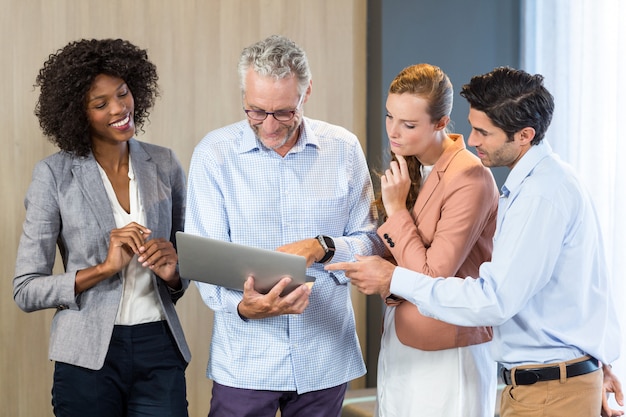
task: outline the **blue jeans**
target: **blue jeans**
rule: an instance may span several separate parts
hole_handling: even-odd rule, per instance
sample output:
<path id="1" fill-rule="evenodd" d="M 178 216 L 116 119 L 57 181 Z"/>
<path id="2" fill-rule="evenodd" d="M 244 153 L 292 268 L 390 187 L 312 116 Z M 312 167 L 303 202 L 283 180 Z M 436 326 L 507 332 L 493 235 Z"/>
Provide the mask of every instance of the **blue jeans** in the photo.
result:
<path id="1" fill-rule="evenodd" d="M 59 362 L 55 363 L 52 403 L 55 417 L 136 417 L 140 416 L 161 417 L 188 417 L 186 394 L 185 369 L 187 365 L 180 353 L 165 321 L 130 326 L 115 326 L 107 355 L 103 367 L 97 371 Z"/>

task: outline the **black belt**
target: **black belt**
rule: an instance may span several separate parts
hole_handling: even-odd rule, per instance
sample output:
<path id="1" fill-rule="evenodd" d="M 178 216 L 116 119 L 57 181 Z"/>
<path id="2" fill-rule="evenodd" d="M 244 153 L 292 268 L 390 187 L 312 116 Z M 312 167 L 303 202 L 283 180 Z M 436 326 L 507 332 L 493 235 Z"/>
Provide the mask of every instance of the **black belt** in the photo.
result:
<path id="1" fill-rule="evenodd" d="M 549 367 L 526 369 L 515 369 L 515 381 L 517 385 L 531 385 L 537 382 L 553 380 L 560 380 L 560 366 L 553 366 Z M 566 366 L 566 376 L 569 378 L 587 374 L 595 371 L 599 369 L 598 361 L 592 357 L 587 360 L 570 364 Z M 502 373 L 503 382 L 507 385 L 512 385 L 513 381 L 511 375 L 511 371 L 503 368 Z"/>

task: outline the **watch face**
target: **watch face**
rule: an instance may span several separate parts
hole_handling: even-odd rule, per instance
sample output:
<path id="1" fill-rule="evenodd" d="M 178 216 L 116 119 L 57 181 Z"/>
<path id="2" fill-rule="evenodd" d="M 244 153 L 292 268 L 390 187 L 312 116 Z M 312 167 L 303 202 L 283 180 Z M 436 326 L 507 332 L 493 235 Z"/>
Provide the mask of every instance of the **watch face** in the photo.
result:
<path id="1" fill-rule="evenodd" d="M 326 253 L 322 259 L 317 262 L 321 263 L 325 263 L 329 261 L 333 256 L 335 251 L 335 247 L 334 242 L 331 237 L 320 235 L 319 234 L 316 238 Z"/>
<path id="2" fill-rule="evenodd" d="M 327 242 L 324 236 L 320 235 L 318 235 L 317 238 L 318 241 L 326 253 L 330 252 L 329 251 L 329 248 L 327 244 Z"/>

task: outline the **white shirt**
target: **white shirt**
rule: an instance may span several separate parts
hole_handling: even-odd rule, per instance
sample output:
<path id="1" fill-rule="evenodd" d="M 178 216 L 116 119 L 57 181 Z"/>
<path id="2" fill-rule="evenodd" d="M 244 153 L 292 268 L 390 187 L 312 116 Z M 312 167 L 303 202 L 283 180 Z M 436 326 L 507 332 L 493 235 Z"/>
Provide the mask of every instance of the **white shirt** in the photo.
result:
<path id="1" fill-rule="evenodd" d="M 431 172 L 434 166 L 435 165 L 422 165 L 420 166 L 421 178 L 421 184 L 423 185 L 425 182 L 428 176 Z"/>
<path id="2" fill-rule="evenodd" d="M 152 273 L 149 269 L 142 266 L 137 260 L 139 256 L 135 255 L 128 265 L 121 272 L 123 283 L 123 293 L 115 323 L 117 325 L 132 325 L 164 320 L 165 316 L 159 303 L 156 291 L 153 285 Z M 111 206 L 117 228 L 121 228 L 134 221 L 142 225 L 146 225 L 146 217 L 132 166 L 131 158 L 129 156 L 129 184 L 130 214 L 121 207 L 111 183 L 103 168 L 98 164 L 100 172 Z"/>

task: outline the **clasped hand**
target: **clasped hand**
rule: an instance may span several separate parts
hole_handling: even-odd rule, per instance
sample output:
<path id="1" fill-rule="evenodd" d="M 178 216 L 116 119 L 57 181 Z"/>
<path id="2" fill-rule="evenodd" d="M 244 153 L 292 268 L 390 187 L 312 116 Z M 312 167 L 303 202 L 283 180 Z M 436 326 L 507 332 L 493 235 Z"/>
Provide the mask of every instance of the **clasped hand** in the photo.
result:
<path id="1" fill-rule="evenodd" d="M 134 222 L 132 222 L 121 228 L 112 230 L 110 236 L 110 242 L 107 257 L 104 263 L 111 269 L 112 273 L 117 273 L 129 264 L 134 255 L 138 255 L 138 261 L 145 267 L 149 268 L 158 276 L 166 282 L 175 281 L 179 279 L 176 270 L 178 259 L 176 251 L 172 243 L 168 240 L 161 238 L 149 239 L 152 231 L 146 227 Z"/>

